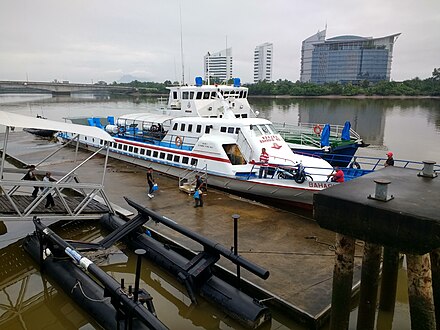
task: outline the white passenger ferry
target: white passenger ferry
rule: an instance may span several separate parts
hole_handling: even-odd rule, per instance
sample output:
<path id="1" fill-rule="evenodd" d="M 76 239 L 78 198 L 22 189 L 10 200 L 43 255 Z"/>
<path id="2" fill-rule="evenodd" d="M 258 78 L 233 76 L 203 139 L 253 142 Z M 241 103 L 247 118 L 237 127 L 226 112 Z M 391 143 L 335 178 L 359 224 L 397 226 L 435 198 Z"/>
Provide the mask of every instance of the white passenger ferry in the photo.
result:
<path id="1" fill-rule="evenodd" d="M 247 100 L 247 88 L 241 87 L 236 83 L 232 86 L 204 86 L 199 82 L 194 86 L 182 86 L 170 87 L 170 94 L 167 107 L 156 113 L 141 113 L 124 115 L 118 118 L 108 117 L 105 124 L 98 118 L 88 118 L 88 125 L 100 127 L 112 135 L 115 141 L 110 143 L 110 156 L 146 167 L 151 167 L 155 170 L 176 177 L 183 177 L 187 171 L 206 173 L 209 185 L 233 192 L 259 197 L 265 200 L 276 200 L 311 209 L 313 193 L 335 184 L 328 181 L 327 176 L 332 173 L 332 167 L 323 159 L 303 155 L 295 154 L 276 130 L 269 120 L 256 118 L 251 109 Z M 260 168 L 259 157 L 264 147 L 269 155 L 268 177 L 259 177 Z M 80 142 L 92 148 L 102 147 L 104 141 L 80 135 Z M 59 134 L 62 139 L 72 139 L 70 134 Z"/>

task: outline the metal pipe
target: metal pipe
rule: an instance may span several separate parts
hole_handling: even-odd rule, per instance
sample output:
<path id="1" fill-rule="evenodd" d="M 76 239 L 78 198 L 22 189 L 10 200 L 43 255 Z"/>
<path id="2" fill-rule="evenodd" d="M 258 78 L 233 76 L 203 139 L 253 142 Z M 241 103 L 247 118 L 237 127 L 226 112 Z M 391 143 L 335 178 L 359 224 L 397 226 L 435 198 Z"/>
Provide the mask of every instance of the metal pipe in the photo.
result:
<path id="1" fill-rule="evenodd" d="M 134 302 L 137 302 L 138 300 L 139 288 L 140 274 L 141 270 L 141 266 L 142 256 L 147 252 L 143 249 L 137 249 L 136 248 L 135 253 L 137 256 L 136 272 L 135 279 L 134 298 Z"/>
<path id="2" fill-rule="evenodd" d="M 236 214 L 232 215 L 232 216 L 234 223 L 234 255 L 237 256 L 238 254 L 238 220 L 240 217 L 240 215 Z M 237 265 L 237 288 L 240 289 L 240 267 L 241 266 Z"/>
<path id="3" fill-rule="evenodd" d="M 56 234 L 49 228 L 40 222 L 39 219 L 34 219 L 34 223 L 36 230 L 41 232 L 58 246 L 74 261 L 82 268 L 86 270 L 102 283 L 108 293 L 113 299 L 117 299 L 120 303 L 118 305 L 124 306 L 128 312 L 135 316 L 144 322 L 150 327 L 154 329 L 166 329 L 168 328 L 155 317 L 140 303 L 129 298 L 126 294 L 122 292 L 120 284 L 118 282 L 90 260 L 82 256 L 68 243 Z"/>
<path id="4" fill-rule="evenodd" d="M 269 277 L 269 271 L 257 265 L 238 255 L 234 255 L 234 253 L 222 245 L 203 236 L 197 233 L 193 232 L 171 220 L 155 212 L 140 205 L 126 197 L 124 197 L 128 204 L 137 210 L 141 215 L 151 217 L 154 221 L 159 222 L 165 225 L 203 245 L 206 248 L 214 249 L 217 252 L 234 263 L 241 266 L 261 278 L 266 279 Z"/>

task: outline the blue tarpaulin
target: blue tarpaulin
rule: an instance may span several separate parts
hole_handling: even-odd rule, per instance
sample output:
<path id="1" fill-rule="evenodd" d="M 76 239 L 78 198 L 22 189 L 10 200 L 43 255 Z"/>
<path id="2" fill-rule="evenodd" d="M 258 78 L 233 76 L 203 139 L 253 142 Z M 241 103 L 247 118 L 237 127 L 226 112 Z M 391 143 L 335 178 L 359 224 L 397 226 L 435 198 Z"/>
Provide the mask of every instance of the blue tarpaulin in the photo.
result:
<path id="1" fill-rule="evenodd" d="M 326 123 L 321 133 L 321 147 L 329 146 L 330 145 L 329 141 L 330 133 L 330 125 Z"/>
<path id="2" fill-rule="evenodd" d="M 342 132 L 341 139 L 346 141 L 350 140 L 350 131 L 351 125 L 349 121 L 346 121 L 343 128 Z"/>

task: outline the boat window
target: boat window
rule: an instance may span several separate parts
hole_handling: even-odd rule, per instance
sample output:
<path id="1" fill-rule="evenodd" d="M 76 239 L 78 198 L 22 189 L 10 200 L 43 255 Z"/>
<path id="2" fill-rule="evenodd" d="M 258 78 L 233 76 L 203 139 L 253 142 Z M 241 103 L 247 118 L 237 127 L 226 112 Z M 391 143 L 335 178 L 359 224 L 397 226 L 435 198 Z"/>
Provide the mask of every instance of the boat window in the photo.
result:
<path id="1" fill-rule="evenodd" d="M 240 114 L 236 114 L 235 116 L 236 118 L 240 118 Z"/>
<path id="2" fill-rule="evenodd" d="M 200 92 L 197 92 L 196 97 L 196 99 L 200 99 L 198 100 L 202 99 L 202 94 L 204 93 Z"/>
<path id="3" fill-rule="evenodd" d="M 146 150 L 146 154 L 147 156 L 151 156 L 151 150 Z"/>
<path id="4" fill-rule="evenodd" d="M 160 159 L 164 159 L 165 157 L 165 153 L 163 152 L 161 152 L 159 157 Z"/>
<path id="5" fill-rule="evenodd" d="M 232 165 L 242 165 L 246 164 L 246 161 L 243 156 L 237 144 L 224 144 L 223 147 Z"/>
<path id="6" fill-rule="evenodd" d="M 210 97 L 210 92 L 204 92 L 203 97 L 203 99 L 209 99 Z"/>
<path id="7" fill-rule="evenodd" d="M 236 128 L 235 129 L 235 134 L 239 134 L 240 130 L 240 128 L 238 127 Z"/>
<path id="8" fill-rule="evenodd" d="M 270 134 L 270 132 L 266 126 L 267 125 L 260 125 L 261 130 L 265 133 L 263 134 Z"/>
<path id="9" fill-rule="evenodd" d="M 128 147 L 127 145 L 123 145 L 123 150 L 126 151 L 127 151 Z"/>
<path id="10" fill-rule="evenodd" d="M 145 149 L 141 148 L 140 150 L 140 154 L 143 155 L 145 155 Z"/>
<path id="11" fill-rule="evenodd" d="M 247 114 L 242 114 L 242 118 L 247 118 L 248 117 Z"/>
<path id="12" fill-rule="evenodd" d="M 220 132 L 224 132 L 225 133 L 227 128 L 225 127 L 221 127 L 220 130 Z"/>
<path id="13" fill-rule="evenodd" d="M 185 124 L 183 123 L 182 122 L 180 130 L 183 131 L 185 131 Z"/>
<path id="14" fill-rule="evenodd" d="M 157 158 L 158 156 L 158 151 L 153 151 L 153 157 Z"/>
<path id="15" fill-rule="evenodd" d="M 176 123 L 174 123 L 173 128 L 173 130 L 177 130 L 178 126 L 178 124 Z"/>
<path id="16" fill-rule="evenodd" d="M 196 166 L 198 162 L 198 159 L 192 158 L 191 161 L 191 165 Z"/>
<path id="17" fill-rule="evenodd" d="M 212 127 L 212 125 L 207 125 L 205 128 L 205 134 L 209 134 Z"/>
<path id="18" fill-rule="evenodd" d="M 243 98 L 243 90 L 241 90 L 239 96 L 239 98 Z"/>
<path id="19" fill-rule="evenodd" d="M 180 156 L 176 155 L 174 155 L 174 162 L 180 162 Z"/>
<path id="20" fill-rule="evenodd" d="M 192 124 L 188 124 L 188 132 L 192 132 L 192 129 L 193 125 Z"/>
<path id="21" fill-rule="evenodd" d="M 168 155 L 167 153 L 167 159 L 168 161 L 172 161 L 173 156 L 170 152 Z"/>
<path id="22" fill-rule="evenodd" d="M 196 130 L 197 133 L 200 133 L 201 131 L 202 125 L 197 125 Z"/>
<path id="23" fill-rule="evenodd" d="M 267 125 L 270 130 L 272 134 L 278 134 L 278 132 L 274 126 L 275 125 L 270 124 L 268 125 Z"/>
<path id="24" fill-rule="evenodd" d="M 134 149 L 134 153 L 138 154 L 139 152 L 139 150 L 136 146 Z"/>
<path id="25" fill-rule="evenodd" d="M 247 91 L 244 91 L 243 96 L 243 98 L 247 98 Z"/>
<path id="26" fill-rule="evenodd" d="M 103 145 L 103 140 L 100 140 L 99 144 L 102 145 Z"/>
<path id="27" fill-rule="evenodd" d="M 173 91 L 173 99 L 178 99 L 178 96 L 177 91 Z"/>
<path id="28" fill-rule="evenodd" d="M 192 91 L 191 90 L 189 98 L 192 99 L 194 98 L 194 92 Z"/>
<path id="29" fill-rule="evenodd" d="M 225 91 L 224 93 L 224 97 L 227 98 L 229 95 L 229 91 Z"/>
<path id="30" fill-rule="evenodd" d="M 210 99 L 211 98 L 212 99 L 216 99 L 216 92 L 212 92 L 211 95 Z"/>
<path id="31" fill-rule="evenodd" d="M 187 157 L 183 157 L 182 160 L 183 165 L 184 164 L 188 164 L 189 160 L 189 158 Z"/>
<path id="32" fill-rule="evenodd" d="M 128 150 L 129 152 L 133 152 L 133 147 L 131 146 L 129 146 Z"/>
<path id="33" fill-rule="evenodd" d="M 188 99 L 189 97 L 189 92 L 182 92 L 182 99 Z"/>
<path id="34" fill-rule="evenodd" d="M 121 150 L 122 148 L 122 144 L 118 144 L 117 147 L 117 148 Z"/>
<path id="35" fill-rule="evenodd" d="M 234 132 L 234 127 L 228 127 L 228 132 L 229 134 L 233 134 Z"/>
<path id="36" fill-rule="evenodd" d="M 257 137 L 262 135 L 263 133 L 261 131 L 258 127 L 258 125 L 251 125 L 250 128 L 253 133 L 254 131 L 255 136 L 257 136 Z"/>

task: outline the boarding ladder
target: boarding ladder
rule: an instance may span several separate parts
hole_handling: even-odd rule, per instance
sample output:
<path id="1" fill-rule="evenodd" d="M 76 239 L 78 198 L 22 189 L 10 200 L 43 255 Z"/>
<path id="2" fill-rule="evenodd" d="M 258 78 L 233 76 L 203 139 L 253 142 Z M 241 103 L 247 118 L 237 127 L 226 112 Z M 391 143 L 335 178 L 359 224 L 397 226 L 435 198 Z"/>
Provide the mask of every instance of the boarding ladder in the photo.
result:
<path id="1" fill-rule="evenodd" d="M 198 175 L 203 179 L 205 189 L 207 189 L 208 180 L 207 169 L 207 165 L 206 165 L 201 169 L 199 169 L 193 166 L 192 166 L 184 171 L 180 176 L 179 174 L 179 190 L 189 194 L 191 194 L 195 192 L 196 180 L 195 176 Z"/>

